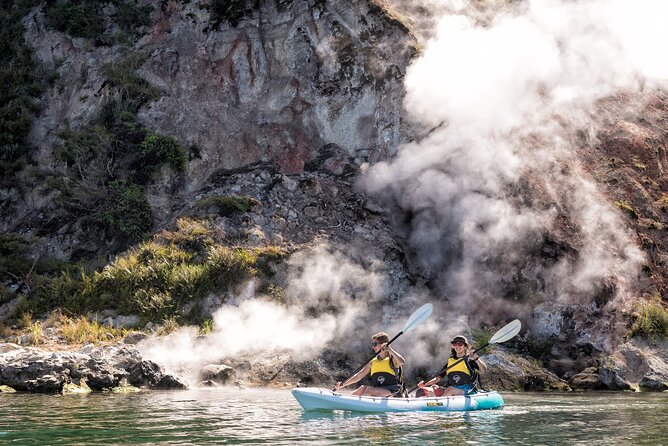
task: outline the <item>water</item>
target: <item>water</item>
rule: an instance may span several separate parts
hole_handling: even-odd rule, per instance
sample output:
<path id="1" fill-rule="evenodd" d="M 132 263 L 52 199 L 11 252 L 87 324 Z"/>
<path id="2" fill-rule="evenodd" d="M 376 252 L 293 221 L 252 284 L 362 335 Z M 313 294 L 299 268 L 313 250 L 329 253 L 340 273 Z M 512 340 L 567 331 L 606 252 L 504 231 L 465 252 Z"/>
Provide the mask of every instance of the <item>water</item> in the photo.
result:
<path id="1" fill-rule="evenodd" d="M 668 445 L 668 394 L 632 394 L 610 393 L 578 394 L 505 394 L 506 407 L 499 410 L 463 413 L 419 413 L 360 414 L 347 412 L 319 413 L 304 413 L 288 391 L 264 390 L 207 389 L 201 390 L 123 394 L 55 395 L 0 394 L 0 444 L 66 444 L 70 445 L 115 444 L 265 444 L 280 445 L 313 444 L 321 445 L 352 444 L 524 445 Z"/>

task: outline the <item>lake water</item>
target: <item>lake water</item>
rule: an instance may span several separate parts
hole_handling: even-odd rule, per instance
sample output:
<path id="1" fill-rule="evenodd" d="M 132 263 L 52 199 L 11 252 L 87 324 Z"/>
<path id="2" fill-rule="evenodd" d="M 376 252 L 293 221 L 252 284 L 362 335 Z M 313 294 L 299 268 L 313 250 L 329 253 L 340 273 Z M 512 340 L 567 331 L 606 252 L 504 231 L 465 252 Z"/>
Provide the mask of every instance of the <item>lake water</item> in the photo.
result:
<path id="1" fill-rule="evenodd" d="M 0 394 L 0 444 L 85 444 L 261 444 L 284 445 L 306 444 L 323 445 L 347 444 L 532 445 L 668 445 L 668 393 L 638 394 L 607 393 L 571 394 L 503 394 L 507 406 L 498 410 L 463 413 L 437 413 L 433 412 L 369 414 L 343 412 L 323 413 L 304 412 L 287 390 L 265 390 L 208 389 L 198 390 L 125 394 L 52 395 Z"/>

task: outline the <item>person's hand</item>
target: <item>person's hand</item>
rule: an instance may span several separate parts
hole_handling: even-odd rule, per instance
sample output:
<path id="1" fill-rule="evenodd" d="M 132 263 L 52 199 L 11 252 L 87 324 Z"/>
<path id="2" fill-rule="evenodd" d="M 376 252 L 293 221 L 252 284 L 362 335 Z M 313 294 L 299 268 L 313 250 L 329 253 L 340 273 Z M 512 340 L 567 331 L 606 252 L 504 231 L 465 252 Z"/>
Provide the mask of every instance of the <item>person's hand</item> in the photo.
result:
<path id="1" fill-rule="evenodd" d="M 423 380 L 422 380 L 416 385 L 420 388 L 425 387 L 425 384 Z"/>
<path id="2" fill-rule="evenodd" d="M 342 382 L 337 382 L 335 386 L 335 389 L 338 390 L 343 387 Z"/>
<path id="3" fill-rule="evenodd" d="M 478 356 L 473 349 L 469 349 L 467 353 L 468 357 L 472 360 L 476 360 L 479 358 Z"/>
<path id="4" fill-rule="evenodd" d="M 385 353 L 389 353 L 389 345 L 388 347 L 387 343 L 383 343 L 381 347 L 380 352 Z"/>

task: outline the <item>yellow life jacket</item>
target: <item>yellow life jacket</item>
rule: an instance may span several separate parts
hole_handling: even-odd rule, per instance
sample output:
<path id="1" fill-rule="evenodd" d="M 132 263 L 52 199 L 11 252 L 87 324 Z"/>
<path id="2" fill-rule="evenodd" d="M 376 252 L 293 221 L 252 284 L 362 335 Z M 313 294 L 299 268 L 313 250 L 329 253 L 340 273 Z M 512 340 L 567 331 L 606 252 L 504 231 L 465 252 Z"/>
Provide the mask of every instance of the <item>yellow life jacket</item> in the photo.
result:
<path id="1" fill-rule="evenodd" d="M 392 366 L 391 360 L 389 356 L 383 359 L 380 359 L 376 356 L 371 362 L 370 374 L 374 387 L 381 387 L 390 386 L 398 384 L 397 375 L 396 371 Z"/>
<path id="2" fill-rule="evenodd" d="M 448 385 L 455 386 L 465 385 L 467 384 L 472 385 L 472 371 L 469 367 L 466 360 L 460 362 L 452 367 L 450 366 L 462 358 L 456 358 L 450 357 L 447 364 L 448 370 L 447 375 Z"/>

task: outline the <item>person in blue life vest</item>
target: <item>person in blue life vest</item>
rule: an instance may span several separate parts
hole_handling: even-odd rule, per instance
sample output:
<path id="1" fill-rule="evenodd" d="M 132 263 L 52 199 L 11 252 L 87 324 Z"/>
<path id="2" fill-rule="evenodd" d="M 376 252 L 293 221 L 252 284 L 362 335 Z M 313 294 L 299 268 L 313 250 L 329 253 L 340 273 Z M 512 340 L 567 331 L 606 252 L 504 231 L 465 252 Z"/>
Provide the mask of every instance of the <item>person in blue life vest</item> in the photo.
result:
<path id="1" fill-rule="evenodd" d="M 401 392 L 400 373 L 400 368 L 404 365 L 405 361 L 403 357 L 389 346 L 387 344 L 390 339 L 386 333 L 380 332 L 372 337 L 372 348 L 378 354 L 358 372 L 344 381 L 336 384 L 336 390 L 358 382 L 368 375 L 370 375 L 372 382 L 372 386 L 362 385 L 351 394 L 353 395 L 359 395 L 385 397 L 393 396 Z"/>
<path id="2" fill-rule="evenodd" d="M 470 346 L 466 337 L 461 335 L 456 335 L 451 342 L 451 355 L 446 364 L 437 374 L 437 376 L 427 382 L 419 381 L 416 396 L 453 396 L 469 394 L 475 391 L 475 384 L 478 373 L 486 371 L 486 366 Z M 447 377 L 447 383 L 446 387 L 441 387 L 436 384 Z M 457 363 L 461 358 L 466 358 L 462 361 Z"/>

